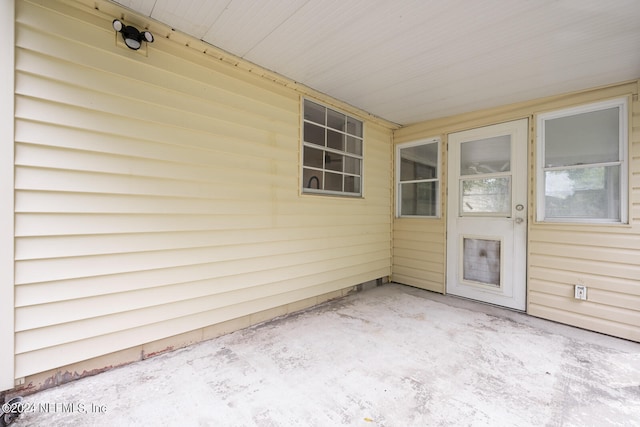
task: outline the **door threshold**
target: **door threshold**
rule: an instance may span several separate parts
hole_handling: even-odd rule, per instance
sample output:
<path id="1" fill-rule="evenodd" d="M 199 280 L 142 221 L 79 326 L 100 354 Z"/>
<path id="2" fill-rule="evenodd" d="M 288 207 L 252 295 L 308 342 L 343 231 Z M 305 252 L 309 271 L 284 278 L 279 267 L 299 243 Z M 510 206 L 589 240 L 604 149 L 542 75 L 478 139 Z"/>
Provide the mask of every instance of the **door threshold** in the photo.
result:
<path id="1" fill-rule="evenodd" d="M 521 310 L 488 302 L 474 299 L 449 293 L 443 295 L 447 297 L 452 297 L 459 300 L 483 305 L 505 310 L 511 311 L 516 313 L 527 314 L 526 310 Z"/>

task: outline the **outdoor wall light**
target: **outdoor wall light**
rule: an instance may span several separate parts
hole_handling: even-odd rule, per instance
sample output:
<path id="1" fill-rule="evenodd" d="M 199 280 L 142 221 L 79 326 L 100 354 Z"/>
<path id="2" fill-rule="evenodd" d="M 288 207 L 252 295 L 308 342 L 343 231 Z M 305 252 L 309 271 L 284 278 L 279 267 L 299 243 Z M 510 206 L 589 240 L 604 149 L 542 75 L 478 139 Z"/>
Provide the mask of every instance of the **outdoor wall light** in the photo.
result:
<path id="1" fill-rule="evenodd" d="M 141 46 L 141 42 L 144 41 L 150 43 L 154 41 L 154 38 L 151 32 L 147 31 L 140 32 L 139 30 L 132 26 L 127 26 L 123 24 L 119 19 L 114 19 L 112 24 L 114 29 L 122 34 L 124 42 L 130 49 L 134 50 L 138 50 Z"/>

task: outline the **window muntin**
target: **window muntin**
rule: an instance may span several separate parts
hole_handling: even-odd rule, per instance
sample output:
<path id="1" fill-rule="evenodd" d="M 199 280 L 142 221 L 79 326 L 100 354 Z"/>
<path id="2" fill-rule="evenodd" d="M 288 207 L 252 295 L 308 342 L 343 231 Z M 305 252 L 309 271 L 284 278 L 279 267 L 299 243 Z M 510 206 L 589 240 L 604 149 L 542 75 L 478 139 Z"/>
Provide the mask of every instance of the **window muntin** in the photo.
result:
<path id="1" fill-rule="evenodd" d="M 439 217 L 439 207 L 440 187 L 439 156 L 440 146 L 438 138 L 398 145 L 397 150 L 397 215 L 401 217 Z"/>
<path id="2" fill-rule="evenodd" d="M 303 118 L 302 189 L 303 193 L 313 193 L 358 196 L 362 196 L 363 128 L 363 122 L 339 112 L 305 99 L 303 105 Z"/>
<path id="3" fill-rule="evenodd" d="M 537 218 L 541 221 L 623 223 L 627 222 L 627 110 L 625 99 L 618 99 L 549 113 L 538 116 L 538 207 Z"/>

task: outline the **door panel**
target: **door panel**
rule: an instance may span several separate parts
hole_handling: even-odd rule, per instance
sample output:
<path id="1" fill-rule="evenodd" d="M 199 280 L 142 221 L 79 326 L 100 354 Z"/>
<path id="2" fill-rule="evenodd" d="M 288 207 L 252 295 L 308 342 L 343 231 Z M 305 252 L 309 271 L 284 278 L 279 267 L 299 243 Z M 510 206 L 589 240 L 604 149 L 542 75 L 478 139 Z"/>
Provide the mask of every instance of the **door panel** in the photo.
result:
<path id="1" fill-rule="evenodd" d="M 524 311 L 526 304 L 527 157 L 528 119 L 515 121 L 471 130 L 449 135 L 447 242 L 447 292 L 452 294 Z"/>

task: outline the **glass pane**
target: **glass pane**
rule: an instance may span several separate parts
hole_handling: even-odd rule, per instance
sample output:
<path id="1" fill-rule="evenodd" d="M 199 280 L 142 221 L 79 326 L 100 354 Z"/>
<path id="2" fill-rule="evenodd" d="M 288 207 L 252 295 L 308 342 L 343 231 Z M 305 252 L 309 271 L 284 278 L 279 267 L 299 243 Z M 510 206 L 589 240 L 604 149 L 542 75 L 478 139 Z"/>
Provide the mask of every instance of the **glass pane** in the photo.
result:
<path id="1" fill-rule="evenodd" d="M 511 210 L 510 183 L 510 177 L 502 178 L 468 179 L 462 181 L 462 213 L 483 213 L 510 214 Z"/>
<path id="2" fill-rule="evenodd" d="M 327 111 L 327 126 L 331 128 L 343 131 L 345 130 L 346 116 L 333 110 L 329 109 Z"/>
<path id="3" fill-rule="evenodd" d="M 506 172 L 510 172 L 511 144 L 511 139 L 510 135 L 504 135 L 495 137 L 461 143 L 460 174 L 463 175 L 484 174 Z"/>
<path id="4" fill-rule="evenodd" d="M 319 189 L 323 189 L 322 180 L 322 172 L 320 171 L 303 168 L 303 184 L 304 188 Z"/>
<path id="5" fill-rule="evenodd" d="M 307 120 L 324 125 L 325 123 L 325 114 L 326 108 L 309 100 L 305 100 L 304 105 L 304 116 L 305 120 Z"/>
<path id="6" fill-rule="evenodd" d="M 437 216 L 437 204 L 438 182 L 421 182 L 419 183 L 409 183 L 401 184 L 400 188 L 401 194 L 401 216 L 411 215 L 432 216 Z"/>
<path id="7" fill-rule="evenodd" d="M 357 120 L 350 117 L 347 117 L 347 127 L 346 132 L 352 135 L 359 136 L 357 137 L 362 137 L 363 135 L 363 124 L 362 122 Z"/>
<path id="8" fill-rule="evenodd" d="M 345 176 L 344 179 L 344 187 L 345 185 L 344 192 L 360 193 L 360 179 L 359 177 L 349 176 Z"/>
<path id="9" fill-rule="evenodd" d="M 323 168 L 323 150 L 314 149 L 310 147 L 305 146 L 303 156 L 304 154 L 303 165 L 307 166 L 319 168 Z"/>
<path id="10" fill-rule="evenodd" d="M 553 119 L 545 120 L 545 167 L 552 167 L 576 165 L 619 161 L 619 107 Z"/>
<path id="11" fill-rule="evenodd" d="M 343 175 L 327 172 L 325 174 L 325 190 L 336 191 L 342 191 L 342 179 Z"/>
<path id="12" fill-rule="evenodd" d="M 613 166 L 549 171 L 545 172 L 545 218 L 582 218 L 620 220 L 620 165 Z"/>
<path id="13" fill-rule="evenodd" d="M 344 172 L 354 174 L 360 175 L 361 166 L 361 160 L 353 157 L 346 156 L 344 157 L 345 163 L 345 167 Z"/>
<path id="14" fill-rule="evenodd" d="M 346 151 L 350 153 L 358 155 L 362 155 L 362 140 L 349 136 L 347 136 L 347 146 Z"/>
<path id="15" fill-rule="evenodd" d="M 304 141 L 322 146 L 326 145 L 325 144 L 325 129 L 316 125 L 308 123 L 304 123 Z"/>
<path id="16" fill-rule="evenodd" d="M 332 153 L 327 152 L 325 155 L 325 169 L 330 170 L 338 171 L 342 172 L 343 170 L 344 156 Z"/>
<path id="17" fill-rule="evenodd" d="M 328 129 L 327 134 L 327 147 L 333 148 L 337 150 L 344 151 L 344 138 L 345 138 L 344 134 L 339 133 Z"/>
<path id="18" fill-rule="evenodd" d="M 400 167 L 400 180 L 404 181 L 430 179 L 437 178 L 438 143 L 432 143 L 400 149 L 401 162 Z"/>
<path id="19" fill-rule="evenodd" d="M 491 240 L 463 238 L 463 279 L 484 284 L 500 287 L 500 260 L 501 242 L 498 240 Z"/>

